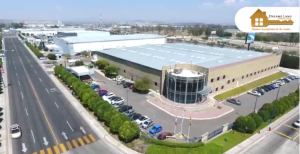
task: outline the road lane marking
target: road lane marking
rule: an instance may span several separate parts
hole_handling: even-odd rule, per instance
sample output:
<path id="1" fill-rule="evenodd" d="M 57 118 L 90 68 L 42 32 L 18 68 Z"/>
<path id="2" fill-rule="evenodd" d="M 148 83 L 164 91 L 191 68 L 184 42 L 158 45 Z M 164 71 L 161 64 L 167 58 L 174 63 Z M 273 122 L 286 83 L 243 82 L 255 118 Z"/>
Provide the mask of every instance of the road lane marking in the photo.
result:
<path id="1" fill-rule="evenodd" d="M 20 86 L 20 82 L 18 81 L 19 86 Z"/>
<path id="2" fill-rule="evenodd" d="M 29 62 L 31 61 L 27 59 L 28 63 Z"/>
<path id="3" fill-rule="evenodd" d="M 53 147 L 56 154 L 60 154 L 60 152 L 57 146 L 55 146 Z"/>
<path id="4" fill-rule="evenodd" d="M 70 150 L 72 149 L 72 146 L 70 142 L 69 141 L 67 142 L 66 143 L 69 151 Z"/>
<path id="5" fill-rule="evenodd" d="M 90 142 L 87 136 L 83 136 L 83 137 L 87 144 L 91 143 Z"/>
<path id="6" fill-rule="evenodd" d="M 287 135 L 277 131 L 275 131 L 276 133 L 284 137 L 288 138 L 292 140 L 293 139 L 289 136 L 287 136 Z"/>
<path id="7" fill-rule="evenodd" d="M 40 82 L 42 82 L 42 81 L 39 77 Z"/>
<path id="8" fill-rule="evenodd" d="M 15 69 L 17 68 L 15 67 L 14 67 Z"/>
<path id="9" fill-rule="evenodd" d="M 16 71 L 16 76 L 18 76 L 17 72 Z"/>
<path id="10" fill-rule="evenodd" d="M 32 64 L 31 67 L 33 67 Z"/>
<path id="11" fill-rule="evenodd" d="M 38 96 L 36 91 L 35 90 L 31 80 L 29 77 L 29 76 L 26 70 L 21 58 L 20 57 L 19 53 L 17 52 L 19 60 L 20 60 L 22 66 L 24 71 L 25 71 L 25 74 L 28 80 L 33 91 L 38 103 L 44 117 L 50 130 L 53 137 L 56 143 L 56 144 L 60 144 L 59 143 L 56 137 L 49 121 L 43 108 L 41 104 L 41 102 Z M 13 45 L 16 51 L 16 47 L 14 43 L 13 42 L 12 40 Z"/>
<path id="12" fill-rule="evenodd" d="M 74 131 L 68 121 L 66 121 L 68 125 L 72 131 L 73 133 Z"/>
<path id="13" fill-rule="evenodd" d="M 79 147 L 79 146 L 76 141 L 77 140 L 73 139 L 72 142 L 75 148 Z"/>
<path id="14" fill-rule="evenodd" d="M 299 132 L 293 139 L 293 142 L 298 136 L 299 138 Z"/>
<path id="15" fill-rule="evenodd" d="M 35 73 L 37 74 L 36 70 Z"/>
<path id="16" fill-rule="evenodd" d="M 62 152 L 66 152 L 66 148 L 65 148 L 64 144 L 60 144 L 60 149 L 61 147 Z"/>
<path id="17" fill-rule="evenodd" d="M 47 88 L 45 88 L 47 92 L 48 94 L 49 92 Z"/>
<path id="18" fill-rule="evenodd" d="M 45 154 L 44 150 L 40 150 L 40 154 Z"/>
<path id="19" fill-rule="evenodd" d="M 31 129 L 31 133 L 33 140 L 34 144 L 35 142 L 35 138 L 32 130 Z"/>
<path id="20" fill-rule="evenodd" d="M 89 134 L 90 139 L 94 142 L 96 141 L 92 134 Z"/>
<path id="21" fill-rule="evenodd" d="M 54 102 L 57 108 L 59 108 L 59 107 L 56 102 Z"/>
<path id="22" fill-rule="evenodd" d="M 32 153 L 35 154 L 37 154 L 37 152 Z"/>
<path id="23" fill-rule="evenodd" d="M 296 128 L 285 124 L 285 126 L 295 130 L 298 131 L 300 130 Z"/>
<path id="24" fill-rule="evenodd" d="M 47 148 L 47 150 L 48 154 L 53 154 L 51 148 Z"/>
<path id="25" fill-rule="evenodd" d="M 85 145 L 85 144 L 81 138 L 78 138 L 78 140 L 81 146 Z"/>
<path id="26" fill-rule="evenodd" d="M 26 107 L 25 110 L 26 114 L 28 117 L 28 113 Z"/>
<path id="27" fill-rule="evenodd" d="M 22 100 L 24 97 L 22 91 L 21 94 Z"/>

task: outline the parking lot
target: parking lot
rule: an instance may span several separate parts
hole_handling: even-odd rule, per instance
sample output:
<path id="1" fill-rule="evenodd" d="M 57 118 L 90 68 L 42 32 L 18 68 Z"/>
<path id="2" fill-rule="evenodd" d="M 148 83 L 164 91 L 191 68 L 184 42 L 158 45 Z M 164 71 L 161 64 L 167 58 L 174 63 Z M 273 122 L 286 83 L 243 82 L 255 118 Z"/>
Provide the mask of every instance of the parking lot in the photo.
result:
<path id="1" fill-rule="evenodd" d="M 173 132 L 175 127 L 175 117 L 171 116 L 163 111 L 154 106 L 147 102 L 147 98 L 148 99 L 155 96 L 151 94 L 138 94 L 133 92 L 127 88 L 126 89 L 121 85 L 117 85 L 115 81 L 108 80 L 97 72 L 95 72 L 94 77 L 102 89 L 108 90 L 116 95 L 125 98 L 125 105 L 128 99 L 128 105 L 132 105 L 133 109 L 140 114 L 145 115 L 149 117 L 153 120 L 155 124 L 159 124 L 163 126 L 163 131 Z M 248 94 L 246 94 L 236 97 L 243 103 L 239 106 L 233 104 L 223 103 L 230 106 L 236 110 L 222 117 L 216 119 L 206 120 L 193 120 L 190 131 L 190 137 L 199 137 L 207 132 L 211 132 L 221 127 L 226 123 L 230 123 L 234 122 L 237 117 L 241 115 L 246 115 L 253 112 L 256 97 Z M 289 94 L 297 89 L 299 85 L 299 80 L 295 80 L 281 87 L 279 95 L 279 98 Z M 262 96 L 258 98 L 257 105 L 257 109 L 261 107 L 263 104 L 272 102 L 276 97 L 277 89 L 271 91 L 266 93 Z M 182 131 L 184 134 L 188 134 L 189 120 L 185 119 L 183 121 Z M 178 119 L 176 133 L 181 132 L 181 127 L 182 119 Z M 179 117 L 183 113 L 178 113 Z"/>

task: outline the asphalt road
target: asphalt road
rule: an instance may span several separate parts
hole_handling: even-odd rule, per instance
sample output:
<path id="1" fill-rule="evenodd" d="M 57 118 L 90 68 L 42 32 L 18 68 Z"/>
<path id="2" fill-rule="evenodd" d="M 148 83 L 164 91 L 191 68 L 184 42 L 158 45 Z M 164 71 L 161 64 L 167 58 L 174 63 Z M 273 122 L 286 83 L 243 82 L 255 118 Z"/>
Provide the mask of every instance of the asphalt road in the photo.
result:
<path id="1" fill-rule="evenodd" d="M 147 94 L 146 95 L 134 93 L 129 90 L 128 93 L 128 100 L 127 98 L 127 90 L 121 85 L 117 85 L 115 81 L 108 80 L 97 72 L 95 72 L 94 77 L 100 86 L 100 87 L 109 91 L 127 100 L 129 105 L 132 105 L 135 111 L 143 115 L 147 115 L 149 117 L 153 120 L 155 124 L 159 124 L 163 126 L 163 131 L 174 132 L 175 118 L 147 102 L 147 99 L 153 97 L 153 95 Z M 204 134 L 208 132 L 212 132 L 217 129 L 221 128 L 225 124 L 234 122 L 236 118 L 242 115 L 247 115 L 254 111 L 254 106 L 256 97 L 248 94 L 246 94 L 236 97 L 241 101 L 243 105 L 239 106 L 234 105 L 225 103 L 227 105 L 231 106 L 236 110 L 222 117 L 216 119 L 208 120 L 193 120 L 192 125 L 190 131 L 190 137 L 199 137 Z M 277 90 L 273 90 L 260 97 L 257 104 L 257 109 L 261 107 L 263 104 L 272 102 L 276 98 Z M 296 80 L 281 87 L 281 91 L 279 94 L 279 98 L 287 94 L 296 90 L 300 84 Z M 182 131 L 184 134 L 188 134 L 188 129 L 189 123 L 187 119 L 183 119 Z M 181 127 L 182 119 L 178 119 L 178 124 L 176 130 L 177 133 L 181 131 Z M 178 113 L 178 116 L 182 116 L 182 113 Z"/>
<path id="2" fill-rule="evenodd" d="M 73 149 L 71 152 L 78 146 L 83 146 L 93 142 L 93 138 L 88 135 L 94 136 L 95 141 L 99 139 L 87 124 L 57 88 L 48 76 L 42 69 L 20 41 L 16 38 L 5 38 L 5 45 L 7 52 L 6 54 L 9 86 L 9 92 L 11 108 L 11 124 L 16 123 L 20 125 L 22 129 L 22 137 L 19 139 L 13 139 L 13 154 L 22 153 L 22 145 L 25 145 L 27 149 L 26 153 L 31 153 L 38 152 L 41 150 L 50 153 L 47 148 L 51 149 L 53 153 L 56 153 L 56 147 L 60 152 L 64 152 Z M 99 151 L 110 151 L 101 140 L 99 143 L 104 145 L 98 147 L 94 153 L 99 153 Z M 79 128 L 81 127 L 85 130 L 83 131 Z M 78 145 L 74 144 L 74 140 Z M 10 51 L 15 49 L 15 52 Z M 90 150 L 89 153 L 93 153 Z M 115 153 L 111 151 L 110 153 Z"/>
<path id="3" fill-rule="evenodd" d="M 297 134 L 299 134 L 299 129 L 298 131 L 292 128 L 291 127 L 294 122 L 299 119 L 299 114 L 296 114 L 289 120 L 284 123 L 275 130 L 268 136 L 263 140 L 247 151 L 246 154 L 294 154 L 299 153 L 299 137 L 297 137 Z M 286 137 L 284 136 L 286 135 L 292 137 L 296 137 L 294 141 L 293 140 Z M 278 134 L 277 132 L 279 132 L 285 135 L 282 135 Z"/>

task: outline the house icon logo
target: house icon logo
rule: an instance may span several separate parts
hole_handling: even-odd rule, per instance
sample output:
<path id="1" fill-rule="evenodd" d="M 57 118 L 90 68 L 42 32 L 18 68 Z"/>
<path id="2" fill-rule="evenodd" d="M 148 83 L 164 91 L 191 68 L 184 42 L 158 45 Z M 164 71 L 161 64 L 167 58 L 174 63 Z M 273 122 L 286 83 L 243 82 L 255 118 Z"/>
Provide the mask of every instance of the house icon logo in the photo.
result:
<path id="1" fill-rule="evenodd" d="M 293 25 L 294 22 L 291 20 L 269 20 L 268 15 L 267 17 L 266 12 L 263 12 L 259 9 L 250 17 L 251 21 L 251 26 L 254 27 L 266 27 L 270 25 Z M 270 16 L 272 16 L 271 14 Z"/>

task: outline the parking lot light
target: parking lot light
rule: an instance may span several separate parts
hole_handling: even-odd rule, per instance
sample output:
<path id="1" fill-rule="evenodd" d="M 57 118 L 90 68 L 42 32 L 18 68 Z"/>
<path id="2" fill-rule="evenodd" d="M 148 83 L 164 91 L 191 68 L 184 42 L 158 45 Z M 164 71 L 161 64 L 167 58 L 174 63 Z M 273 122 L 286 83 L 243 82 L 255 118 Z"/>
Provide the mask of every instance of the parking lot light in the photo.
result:
<path id="1" fill-rule="evenodd" d="M 281 86 L 279 84 L 279 86 L 276 98 L 275 100 L 273 109 L 272 114 L 270 119 L 270 123 L 271 123 L 274 116 L 276 106 L 279 94 Z"/>
<path id="2" fill-rule="evenodd" d="M 181 125 L 181 135 L 182 133 L 183 126 L 184 114 L 186 110 L 183 110 L 183 113 Z"/>
<path id="3" fill-rule="evenodd" d="M 256 99 L 254 109 L 254 114 L 255 112 L 258 99 L 258 95 L 256 95 Z"/>

